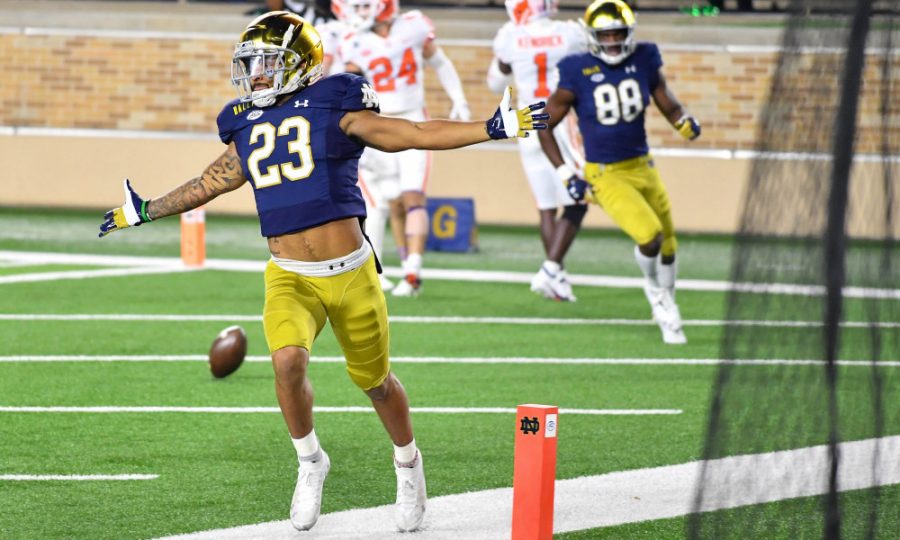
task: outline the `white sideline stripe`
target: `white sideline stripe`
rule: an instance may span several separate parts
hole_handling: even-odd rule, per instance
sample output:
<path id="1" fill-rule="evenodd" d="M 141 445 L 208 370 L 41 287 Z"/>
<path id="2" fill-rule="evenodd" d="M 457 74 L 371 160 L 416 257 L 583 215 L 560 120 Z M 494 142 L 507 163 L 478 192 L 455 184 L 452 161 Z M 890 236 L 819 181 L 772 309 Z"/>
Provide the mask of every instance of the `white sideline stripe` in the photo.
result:
<path id="1" fill-rule="evenodd" d="M 810 365 L 821 366 L 826 364 L 825 360 L 815 359 L 699 359 L 677 358 L 559 358 L 533 357 L 407 357 L 399 356 L 390 358 L 391 363 L 428 364 L 524 364 L 551 365 L 686 365 L 715 366 L 724 364 L 750 366 L 771 366 L 775 365 L 802 366 Z M 209 357 L 202 355 L 14 355 L 0 357 L 0 363 L 103 362 L 207 362 Z M 900 367 L 900 361 L 892 360 L 882 360 L 874 364 L 869 360 L 837 360 L 836 365 L 855 367 Z M 343 356 L 315 356 L 311 359 L 315 363 L 345 363 Z M 271 361 L 270 356 L 252 355 L 245 357 L 244 361 L 266 363 Z"/>
<path id="2" fill-rule="evenodd" d="M 130 474 L 108 475 L 96 474 L 98 475 L 38 475 L 16 474 L 0 474 L 0 481 L 121 481 L 144 480 L 151 480 L 159 478 L 159 475 L 153 474 Z"/>
<path id="3" fill-rule="evenodd" d="M 205 132 L 191 132 L 74 128 L 22 126 L 12 126 L 0 125 L 0 136 L 94 138 L 121 138 L 163 140 L 192 140 L 207 141 L 218 140 L 217 134 Z M 738 149 L 717 149 L 666 147 L 653 149 L 652 155 L 660 157 L 718 159 L 723 160 L 758 160 L 793 161 L 832 161 L 832 155 L 825 153 L 778 152 Z M 900 155 L 892 155 L 884 156 L 880 154 L 864 153 L 856 153 L 853 158 L 854 162 L 871 163 L 879 163 L 883 162 L 900 163 Z M 502 142 L 489 142 L 466 148 L 467 151 L 485 151 L 518 152 L 517 145 Z"/>
<path id="4" fill-rule="evenodd" d="M 195 270 L 181 265 L 180 267 L 160 267 L 82 270 L 50 272 L 41 272 L 4 276 L 0 276 L 0 284 L 35 282 L 81 279 L 87 279 L 154 274 L 185 272 Z"/>
<path id="5" fill-rule="evenodd" d="M 176 271 L 185 269 L 179 258 L 169 257 L 145 257 L 10 251 L 0 250 L 0 261 L 5 260 L 35 264 L 73 264 L 134 267 L 163 267 Z M 744 283 L 735 284 L 725 281 L 683 279 L 678 282 L 679 290 L 718 292 L 727 292 L 731 290 L 754 293 L 783 294 L 793 294 L 807 296 L 821 296 L 825 294 L 824 286 L 811 285 Z M 425 268 L 422 275 L 424 279 L 484 282 L 529 283 L 534 273 L 524 272 L 464 270 Z M 573 274 L 568 277 L 573 285 L 619 288 L 643 288 L 644 279 L 623 277 Z M 213 270 L 260 272 L 264 270 L 266 261 L 255 261 L 224 259 L 207 259 L 204 269 Z M 844 287 L 843 296 L 850 298 L 871 298 L 900 299 L 900 289 L 878 289 L 858 287 Z M 402 277 L 402 269 L 395 267 L 386 267 L 385 274 L 391 277 Z"/>
<path id="6" fill-rule="evenodd" d="M 615 326 L 657 326 L 654 321 L 647 319 L 601 319 L 579 318 L 513 317 L 420 316 L 395 316 L 389 316 L 390 323 L 435 324 L 505 324 L 528 325 L 592 325 Z M 262 322 L 262 315 L 193 315 L 171 314 L 0 314 L 0 320 L 63 321 L 144 321 L 189 322 Z M 792 328 L 815 328 L 822 327 L 823 323 L 819 321 L 737 320 L 688 320 L 682 321 L 684 326 L 708 327 L 729 326 L 750 326 Z M 900 322 L 882 322 L 872 323 L 860 321 L 847 321 L 839 324 L 846 328 L 900 328 Z"/>
<path id="7" fill-rule="evenodd" d="M 678 517 L 691 513 L 703 461 L 618 472 L 555 481 L 554 532 L 558 533 Z M 707 499 L 701 511 L 711 511 L 826 494 L 829 462 L 826 445 L 800 449 L 734 457 L 709 461 L 707 467 L 731 472 L 729 484 L 723 487 L 724 497 Z M 422 530 L 413 534 L 417 540 L 492 540 L 509 537 L 512 511 L 512 488 L 502 488 L 430 498 Z M 839 491 L 847 491 L 900 483 L 900 436 L 840 443 Z M 311 534 L 318 540 L 409 540 L 410 534 L 392 530 L 392 504 L 379 507 L 349 510 L 322 515 Z M 297 539 L 298 534 L 286 520 L 165 537 L 165 540 Z M 877 455 L 878 478 L 873 480 L 872 469 Z M 802 482 L 785 482 L 784 478 L 808 478 Z M 739 486 L 768 486 L 764 489 L 739 489 Z"/>
<path id="8" fill-rule="evenodd" d="M 0 412 L 15 413 L 217 413 L 237 414 L 270 413 L 282 414 L 279 407 L 197 407 L 175 406 L 9 406 L 0 406 Z M 587 415 L 629 416 L 636 415 L 680 415 L 683 411 L 679 409 L 566 409 L 560 408 L 560 414 Z M 409 412 L 423 414 L 516 414 L 517 410 L 513 408 L 489 407 L 411 407 Z M 371 413 L 374 409 L 364 406 L 332 407 L 314 406 L 314 413 Z"/>

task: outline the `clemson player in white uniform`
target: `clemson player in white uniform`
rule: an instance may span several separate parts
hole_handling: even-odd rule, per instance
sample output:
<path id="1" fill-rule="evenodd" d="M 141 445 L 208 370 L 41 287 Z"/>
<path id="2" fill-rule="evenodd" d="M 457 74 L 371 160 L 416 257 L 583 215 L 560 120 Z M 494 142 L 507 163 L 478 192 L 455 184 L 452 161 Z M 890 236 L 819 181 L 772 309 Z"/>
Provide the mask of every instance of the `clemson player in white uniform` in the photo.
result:
<path id="1" fill-rule="evenodd" d="M 324 52 L 322 65 L 326 75 L 331 75 L 344 72 L 345 68 L 344 63 L 339 53 L 339 44 L 341 39 L 348 33 L 349 29 L 346 24 L 336 19 L 332 19 L 316 25 L 315 27 L 321 38 Z"/>
<path id="2" fill-rule="evenodd" d="M 400 14 L 398 0 L 333 0 L 332 9 L 336 16 L 353 30 L 340 41 L 339 53 L 347 71 L 361 74 L 370 80 L 379 97 L 383 114 L 413 121 L 426 120 L 424 93 L 423 63 L 434 68 L 442 85 L 453 103 L 449 119 L 469 120 L 470 112 L 459 77 L 453 64 L 435 42 L 434 27 L 429 19 L 418 10 Z M 367 149 L 360 164 L 360 185 L 369 205 L 366 231 L 377 251 L 381 249 L 389 202 L 392 230 L 403 261 L 404 278 L 392 291 L 393 296 L 415 296 L 421 291 L 421 268 L 429 226 L 425 192 L 431 161 L 430 152 L 412 150 L 393 154 Z"/>
<path id="3" fill-rule="evenodd" d="M 538 99 L 546 99 L 555 89 L 559 79 L 555 65 L 565 56 L 588 50 L 584 33 L 577 23 L 570 21 L 557 21 L 550 18 L 557 10 L 558 0 L 506 0 L 505 4 L 511 20 L 501 27 L 493 42 L 494 58 L 489 69 L 487 82 L 493 92 L 502 93 L 511 76 L 514 80 L 519 104 Z M 557 177 L 555 169 L 543 153 L 537 138 L 519 140 L 520 157 L 539 211 L 541 238 L 547 259 L 532 280 L 531 290 L 548 298 L 563 301 L 576 301 L 562 263 L 563 259 L 573 241 L 587 210 L 587 205 L 575 203 Z M 568 165 L 579 172 L 584 164 L 583 152 L 578 141 L 577 126 L 574 116 L 560 124 L 554 133 Z M 562 217 L 557 218 L 558 207 L 563 207 Z"/>

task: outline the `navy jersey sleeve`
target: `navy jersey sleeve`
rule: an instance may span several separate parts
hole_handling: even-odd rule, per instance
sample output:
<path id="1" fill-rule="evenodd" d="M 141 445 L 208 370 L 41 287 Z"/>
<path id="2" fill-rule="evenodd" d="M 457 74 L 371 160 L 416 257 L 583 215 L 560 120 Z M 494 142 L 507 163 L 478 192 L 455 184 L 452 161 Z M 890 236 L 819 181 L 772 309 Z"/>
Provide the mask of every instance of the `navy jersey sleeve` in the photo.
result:
<path id="1" fill-rule="evenodd" d="M 230 144 L 233 138 L 234 131 L 237 126 L 238 115 L 252 106 L 248 103 L 241 103 L 237 98 L 224 106 L 217 118 L 217 125 L 220 140 L 226 144 Z"/>
<path id="2" fill-rule="evenodd" d="M 574 75 L 577 71 L 575 62 L 572 56 L 569 56 L 562 59 L 558 64 L 559 79 L 558 88 L 562 88 L 571 92 L 576 93 L 576 80 Z"/>
<path id="3" fill-rule="evenodd" d="M 344 79 L 345 87 L 344 94 L 340 104 L 340 109 L 346 112 L 364 110 L 371 110 L 377 113 L 380 112 L 378 96 L 371 85 L 364 77 L 354 74 L 345 73 L 340 75 Z"/>

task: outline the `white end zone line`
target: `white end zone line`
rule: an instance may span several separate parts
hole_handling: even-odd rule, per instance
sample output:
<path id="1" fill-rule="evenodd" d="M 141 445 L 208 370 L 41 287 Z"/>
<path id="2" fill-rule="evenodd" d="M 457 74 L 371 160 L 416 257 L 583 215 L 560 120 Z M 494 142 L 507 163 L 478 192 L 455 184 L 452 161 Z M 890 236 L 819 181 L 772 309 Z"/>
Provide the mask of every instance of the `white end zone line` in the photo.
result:
<path id="1" fill-rule="evenodd" d="M 692 513 L 696 488 L 704 461 L 618 472 L 555 481 L 554 533 L 613 526 L 683 516 Z M 824 494 L 828 489 L 829 459 L 826 445 L 791 450 L 726 458 L 706 462 L 707 469 L 730 473 L 730 481 L 721 485 L 721 491 L 705 498 L 702 511 L 712 511 Z M 502 488 L 430 498 L 422 530 L 413 534 L 417 540 L 489 540 L 509 538 L 512 508 L 512 488 Z M 838 484 L 841 492 L 900 483 L 900 435 L 886 438 L 846 442 L 839 445 L 840 462 Z M 392 504 L 373 508 L 356 509 L 324 514 L 310 533 L 318 540 L 409 540 L 410 534 L 393 531 Z M 265 523 L 172 536 L 165 540 L 295 539 L 299 537 L 287 519 Z M 801 478 L 805 481 L 785 481 L 786 478 Z M 872 476 L 872 469 L 879 471 L 877 479 Z"/>
<path id="2" fill-rule="evenodd" d="M 524 365 L 528 364 L 545 365 L 670 365 L 703 366 L 733 365 L 748 366 L 824 366 L 826 362 L 820 359 L 720 359 L 698 358 L 557 358 L 535 357 L 411 357 L 397 356 L 390 359 L 391 363 L 426 364 L 511 364 Z M 134 362 L 208 362 L 208 357 L 203 355 L 11 355 L 0 357 L 0 363 L 44 363 L 67 362 L 79 363 Z M 882 367 L 900 367 L 900 360 L 880 360 L 874 363 L 870 360 L 839 360 L 835 363 L 840 366 L 872 368 L 873 366 Z M 313 356 L 312 363 L 344 363 L 345 359 L 341 356 Z M 270 363 L 270 356 L 252 355 L 245 358 L 245 362 Z"/>
<path id="3" fill-rule="evenodd" d="M 282 413 L 278 407 L 197 407 L 175 406 L 87 406 L 83 407 L 73 406 L 0 406 L 0 412 L 11 413 L 188 413 L 229 414 Z M 563 409 L 559 413 L 570 415 L 615 416 L 658 415 L 678 415 L 684 412 L 679 409 Z M 409 412 L 420 414 L 516 414 L 516 408 L 486 407 L 411 407 Z M 372 407 L 357 406 L 339 407 L 315 406 L 314 413 L 373 413 Z"/>
<path id="4" fill-rule="evenodd" d="M 186 269 L 178 258 L 98 255 L 40 252 L 0 251 L 0 261 L 28 262 L 34 264 L 76 264 L 106 266 L 145 267 L 157 267 Z M 678 283 L 679 290 L 718 292 L 738 291 L 752 293 L 781 294 L 811 296 L 821 296 L 825 294 L 824 287 L 816 285 L 769 283 L 733 283 L 725 281 L 680 279 Z M 425 268 L 422 275 L 424 279 L 484 282 L 529 283 L 533 275 L 529 272 L 491 271 Z M 568 278 L 573 285 L 618 288 L 643 288 L 644 278 L 572 274 Z M 201 269 L 250 272 L 262 272 L 267 261 L 256 261 L 221 259 L 207 259 L 205 266 Z M 900 289 L 881 289 L 858 287 L 844 287 L 844 297 L 900 299 Z M 394 267 L 386 267 L 385 274 L 391 277 L 402 277 L 402 269 Z"/>
<path id="5" fill-rule="evenodd" d="M 39 475 L 17 474 L 0 474 L 0 481 L 123 481 L 146 480 L 153 480 L 159 478 L 159 475 L 153 474 L 130 474 L 108 475 L 99 474 L 91 475 Z"/>

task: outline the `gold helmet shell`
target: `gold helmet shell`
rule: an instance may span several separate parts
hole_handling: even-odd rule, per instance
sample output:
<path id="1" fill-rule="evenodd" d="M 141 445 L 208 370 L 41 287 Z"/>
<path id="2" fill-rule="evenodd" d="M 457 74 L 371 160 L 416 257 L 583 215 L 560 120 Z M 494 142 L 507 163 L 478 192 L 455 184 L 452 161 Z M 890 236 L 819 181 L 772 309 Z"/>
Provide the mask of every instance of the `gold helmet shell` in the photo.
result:
<path id="1" fill-rule="evenodd" d="M 323 48 L 321 38 L 312 24 L 298 15 L 285 11 L 277 11 L 264 14 L 251 22 L 240 36 L 240 40 L 235 46 L 232 62 L 232 84 L 237 88 L 241 102 L 253 102 L 254 106 L 264 107 L 274 104 L 276 96 L 294 92 L 314 83 L 323 76 Z M 270 87 L 262 90 L 253 90 L 253 79 L 264 75 L 270 82 Z"/>
<path id="2" fill-rule="evenodd" d="M 586 31 L 590 52 L 608 64 L 615 65 L 620 63 L 628 57 L 635 49 L 634 31 L 636 24 L 636 18 L 631 8 L 623 0 L 596 0 L 586 8 L 583 18 L 580 22 Z M 601 41 L 601 34 L 614 31 L 624 31 L 625 38 L 615 42 Z"/>

